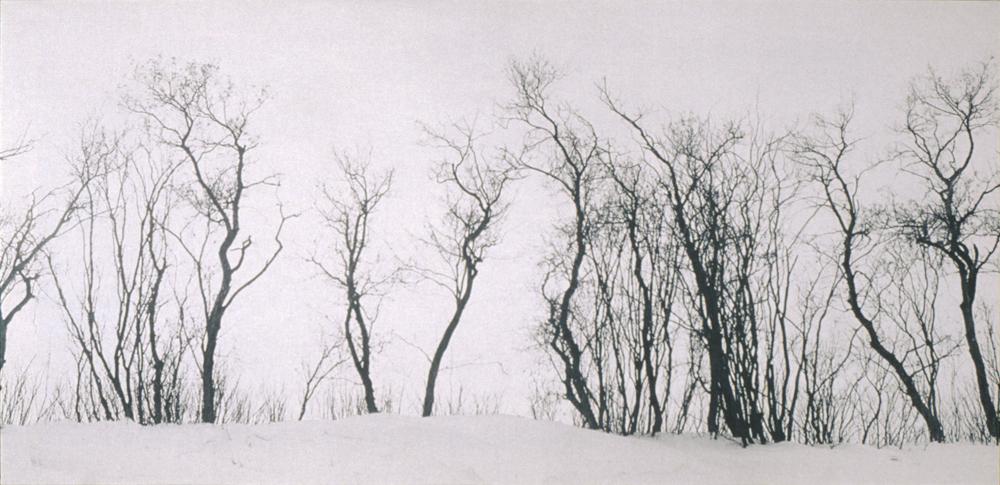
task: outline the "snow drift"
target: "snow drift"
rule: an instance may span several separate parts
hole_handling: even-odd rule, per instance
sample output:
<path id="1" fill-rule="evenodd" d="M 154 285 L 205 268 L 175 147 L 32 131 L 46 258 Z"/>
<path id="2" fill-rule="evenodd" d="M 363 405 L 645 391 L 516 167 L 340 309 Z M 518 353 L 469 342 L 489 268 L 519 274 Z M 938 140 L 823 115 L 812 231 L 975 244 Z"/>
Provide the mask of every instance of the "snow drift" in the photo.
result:
<path id="1" fill-rule="evenodd" d="M 997 484 L 999 479 L 997 446 L 950 444 L 898 450 L 849 445 L 832 448 L 784 444 L 743 448 L 733 443 L 701 437 L 668 435 L 655 438 L 620 437 L 555 423 L 501 416 L 419 418 L 376 414 L 337 421 L 282 423 L 263 425 L 172 425 L 145 427 L 127 423 L 74 424 L 58 423 L 0 429 L 0 484 L 83 483 L 153 483 L 228 484 L 244 483 L 443 484 L 671 484 L 675 483 L 846 484 Z"/>

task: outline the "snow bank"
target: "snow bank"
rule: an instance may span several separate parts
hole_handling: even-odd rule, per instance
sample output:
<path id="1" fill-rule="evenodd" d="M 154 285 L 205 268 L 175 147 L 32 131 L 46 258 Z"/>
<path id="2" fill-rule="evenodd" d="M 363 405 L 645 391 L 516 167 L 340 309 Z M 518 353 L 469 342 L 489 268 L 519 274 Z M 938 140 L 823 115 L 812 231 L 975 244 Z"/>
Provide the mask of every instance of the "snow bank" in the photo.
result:
<path id="1" fill-rule="evenodd" d="M 0 484 L 82 483 L 184 483 L 227 484 L 231 483 L 456 484 L 670 484 L 674 483 L 809 484 L 921 484 L 998 484 L 998 447 L 959 444 L 939 445 L 902 451 L 846 445 L 832 449 L 788 444 L 742 448 L 732 443 L 691 436 L 664 436 L 656 438 L 624 438 L 553 423 L 505 416 L 423 418 L 377 415 L 330 422 L 307 422 L 260 425 L 195 425 L 146 427 L 125 423 L 80 424 L 58 423 L 0 429 Z"/>

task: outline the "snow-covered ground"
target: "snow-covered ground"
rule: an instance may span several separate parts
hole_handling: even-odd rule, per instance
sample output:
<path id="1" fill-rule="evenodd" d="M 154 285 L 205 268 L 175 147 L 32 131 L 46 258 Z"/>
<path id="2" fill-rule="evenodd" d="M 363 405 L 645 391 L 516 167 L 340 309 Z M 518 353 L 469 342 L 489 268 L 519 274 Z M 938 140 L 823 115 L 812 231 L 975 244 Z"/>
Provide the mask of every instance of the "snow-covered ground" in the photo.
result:
<path id="1" fill-rule="evenodd" d="M 499 416 L 423 418 L 379 415 L 334 421 L 222 426 L 196 425 L 145 427 L 124 423 L 81 424 L 59 423 L 0 429 L 0 482 L 5 484 L 80 483 L 215 483 L 461 484 L 685 484 L 689 483 L 792 484 L 904 484 L 998 484 L 999 448 L 961 444 L 940 445 L 903 450 L 874 448 L 852 445 L 829 448 L 788 444 L 742 448 L 732 443 L 691 436 L 664 436 L 656 438 L 624 438 L 553 423 Z"/>

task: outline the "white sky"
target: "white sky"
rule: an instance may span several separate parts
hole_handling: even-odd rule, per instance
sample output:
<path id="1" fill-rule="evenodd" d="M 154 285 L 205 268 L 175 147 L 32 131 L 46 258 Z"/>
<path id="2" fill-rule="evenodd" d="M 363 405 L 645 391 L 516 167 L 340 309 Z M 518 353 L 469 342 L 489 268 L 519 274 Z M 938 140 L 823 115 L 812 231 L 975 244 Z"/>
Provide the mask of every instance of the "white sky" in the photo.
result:
<path id="1" fill-rule="evenodd" d="M 74 143 L 80 124 L 95 117 L 117 123 L 117 92 L 132 64 L 159 55 L 187 60 L 216 62 L 239 83 L 269 85 L 274 96 L 254 125 L 262 140 L 261 162 L 285 175 L 281 198 L 299 211 L 311 206 L 315 182 L 333 175 L 330 150 L 371 146 L 379 163 L 397 168 L 398 183 L 377 230 L 393 238 L 398 253 L 413 255 L 411 238 L 437 213 L 440 188 L 429 180 L 428 169 L 439 153 L 420 146 L 417 121 L 438 123 L 478 114 L 485 120 L 510 93 L 502 71 L 509 59 L 537 52 L 563 68 L 567 77 L 556 90 L 598 121 L 610 119 L 599 110 L 594 83 L 603 78 L 629 104 L 673 113 L 690 111 L 719 117 L 744 113 L 756 106 L 779 127 L 855 98 L 859 134 L 880 138 L 898 118 L 907 80 L 932 65 L 947 73 L 1000 52 L 1000 3 L 914 2 L 874 3 L 702 3 L 436 2 L 425 4 L 396 2 L 82 3 L 4 1 L 0 4 L 1 146 L 8 146 L 23 133 L 40 140 L 35 150 L 0 171 L 1 202 L 47 184 L 64 171 L 63 156 Z M 549 189 L 531 181 L 519 186 L 504 242 L 487 262 L 467 316 L 450 349 L 454 383 L 520 397 L 530 385 L 529 332 L 541 309 L 537 294 L 536 255 L 554 218 Z M 227 322 L 223 337 L 224 358 L 249 381 L 271 387 L 299 385 L 288 379 L 306 352 L 311 352 L 324 314 L 339 315 L 339 296 L 321 285 L 301 259 L 311 249 L 314 232 L 305 218 L 290 231 L 293 239 L 279 267 L 243 299 L 244 305 Z M 381 329 L 391 330 L 430 351 L 446 320 L 448 297 L 429 286 L 401 292 L 386 304 Z M 15 366 L 62 352 L 64 327 L 49 302 L 41 301 L 10 332 L 9 360 Z M 427 369 L 418 352 L 397 340 L 375 363 L 378 380 L 408 387 L 408 399 L 416 399 Z M 449 377 L 444 375 L 437 394 L 447 396 Z"/>

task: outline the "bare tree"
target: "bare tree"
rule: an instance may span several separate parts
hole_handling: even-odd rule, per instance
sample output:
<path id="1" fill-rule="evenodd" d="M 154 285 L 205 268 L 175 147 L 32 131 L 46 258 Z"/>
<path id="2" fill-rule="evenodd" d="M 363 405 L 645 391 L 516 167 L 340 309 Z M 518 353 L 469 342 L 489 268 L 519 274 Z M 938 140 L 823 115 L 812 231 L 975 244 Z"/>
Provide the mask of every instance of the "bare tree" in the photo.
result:
<path id="1" fill-rule="evenodd" d="M 370 219 L 392 186 L 392 171 L 379 175 L 370 174 L 368 162 L 355 160 L 345 155 L 337 155 L 337 161 L 341 171 L 347 182 L 346 191 L 336 191 L 328 186 L 324 187 L 324 206 L 319 210 L 325 225 L 331 232 L 334 240 L 333 251 L 338 258 L 339 268 L 334 269 L 315 255 L 309 259 L 328 279 L 344 290 L 347 305 L 342 326 L 342 331 L 355 369 L 362 383 L 367 413 L 379 413 L 371 375 L 372 349 L 372 328 L 377 317 L 377 311 L 366 310 L 363 300 L 367 297 L 380 298 L 386 285 L 395 277 L 395 271 L 382 278 L 374 276 L 365 266 L 369 264 L 365 259 L 369 245 Z"/>
<path id="2" fill-rule="evenodd" d="M 629 436 L 639 432 L 654 434 L 663 430 L 672 385 L 677 306 L 680 273 L 678 267 L 679 247 L 674 243 L 662 200 L 651 177 L 641 166 L 628 164 L 623 157 L 608 156 L 601 163 L 600 183 L 595 185 L 599 195 L 593 208 L 590 234 L 570 323 L 571 328 L 581 343 L 581 372 L 588 377 L 599 429 Z"/>
<path id="3" fill-rule="evenodd" d="M 171 385 L 171 374 L 179 371 L 184 346 L 180 337 L 179 318 L 164 311 L 169 301 L 166 285 L 168 265 L 168 220 L 175 203 L 170 184 L 177 163 L 156 161 L 149 150 L 128 147 L 123 136 L 96 129 L 84 137 L 80 162 L 98 167 L 100 174 L 89 185 L 83 198 L 84 208 L 77 212 L 82 255 L 82 287 L 65 281 L 52 256 L 48 258 L 60 305 L 63 310 L 78 357 L 88 371 L 77 388 L 95 392 L 105 419 L 123 417 L 142 423 L 160 423 L 180 417 L 171 412 L 172 403 L 179 401 L 180 388 Z"/>
<path id="4" fill-rule="evenodd" d="M 476 144 L 477 137 L 473 126 L 456 126 L 458 133 L 456 140 L 428 131 L 428 135 L 442 148 L 450 152 L 450 156 L 440 161 L 435 171 L 437 181 L 449 188 L 447 208 L 442 225 L 432 231 L 429 241 L 448 269 L 440 272 L 425 267 L 419 270 L 432 281 L 448 290 L 453 297 L 454 309 L 430 361 L 422 410 L 423 417 L 433 415 L 436 382 L 444 356 L 471 298 L 474 284 L 487 252 L 499 242 L 497 227 L 505 214 L 508 206 L 504 193 L 514 177 L 511 170 L 483 157 Z"/>
<path id="5" fill-rule="evenodd" d="M 985 155 L 989 161 L 980 166 L 987 172 L 979 172 L 977 138 L 996 135 L 999 111 L 996 97 L 997 85 L 993 75 L 995 64 L 986 61 L 976 69 L 965 71 L 957 81 L 947 82 L 933 72 L 912 84 L 906 104 L 906 122 L 902 131 L 907 140 L 900 154 L 906 171 L 919 177 L 925 190 L 922 198 L 908 206 L 897 209 L 896 219 L 905 237 L 917 245 L 930 249 L 946 257 L 958 273 L 958 285 L 961 296 L 960 307 L 968 352 L 973 365 L 980 402 L 989 434 L 1000 441 L 1000 422 L 978 336 L 975 306 L 980 274 L 996 252 L 1000 241 L 1000 212 L 989 202 L 1000 189 L 1000 162 L 994 153 Z"/>
<path id="6" fill-rule="evenodd" d="M 606 170 L 613 183 L 613 206 L 618 224 L 612 227 L 625 235 L 631 266 L 629 281 L 622 284 L 630 308 L 638 329 L 639 338 L 630 360 L 641 362 L 642 373 L 647 389 L 648 411 L 651 421 L 649 432 L 654 435 L 662 430 L 672 382 L 674 345 L 670 325 L 676 311 L 674 307 L 680 274 L 677 262 L 679 247 L 673 243 L 665 203 L 658 195 L 647 174 L 637 166 L 617 166 L 611 158 Z M 661 371 L 664 375 L 661 383 Z"/>
<path id="7" fill-rule="evenodd" d="M 669 124 L 663 136 L 656 136 L 645 127 L 641 115 L 627 114 L 605 89 L 601 92 L 608 107 L 634 131 L 644 152 L 660 171 L 659 187 L 666 197 L 665 209 L 670 215 L 673 233 L 681 246 L 694 284 L 688 310 L 702 322 L 694 331 L 704 340 L 710 370 L 708 431 L 717 434 L 719 415 L 733 436 L 745 443 L 787 440 L 792 422 L 790 379 L 793 375 L 789 345 L 795 336 L 788 334 L 788 298 L 795 259 L 793 249 L 798 237 L 786 238 L 783 228 L 786 224 L 785 207 L 794 199 L 796 188 L 778 162 L 784 137 L 766 134 L 759 123 L 748 127 L 733 121 L 720 126 L 689 116 Z"/>
<path id="8" fill-rule="evenodd" d="M 796 418 L 796 406 L 801 398 L 801 416 L 798 420 L 798 434 L 805 443 L 833 443 L 845 440 L 852 418 L 850 400 L 856 398 L 857 382 L 846 391 L 839 385 L 843 380 L 848 367 L 852 362 L 856 329 L 852 334 L 845 350 L 824 342 L 824 325 L 830 314 L 831 303 L 836 294 L 837 280 L 827 286 L 823 296 L 819 294 L 821 277 L 827 270 L 825 265 L 801 292 L 798 304 L 801 310 L 799 320 L 794 324 L 802 337 L 798 342 L 794 356 L 797 366 L 792 397 L 793 402 L 789 410 L 791 417 Z M 792 428 L 789 427 L 788 438 L 792 439 Z"/>
<path id="9" fill-rule="evenodd" d="M 185 197 L 196 214 L 190 225 L 173 233 L 193 263 L 204 323 L 204 335 L 199 363 L 202 383 L 201 421 L 208 422 L 216 421 L 215 361 L 219 335 L 227 312 L 237 297 L 269 270 L 283 249 L 281 234 L 288 217 L 282 210 L 279 221 L 272 231 L 275 246 L 255 269 L 247 271 L 247 261 L 255 242 L 243 227 L 243 209 L 248 193 L 259 187 L 278 184 L 274 176 L 251 180 L 249 170 L 258 142 L 249 130 L 251 120 L 266 98 L 264 90 L 247 97 L 237 91 L 232 82 L 222 77 L 215 65 L 193 63 L 181 66 L 156 60 L 137 68 L 135 75 L 139 92 L 124 99 L 125 106 L 144 120 L 149 134 L 158 142 L 182 157 L 191 182 L 183 187 Z M 189 234 L 196 228 L 201 228 L 201 238 Z"/>
<path id="10" fill-rule="evenodd" d="M 664 188 L 667 193 L 676 231 L 692 269 L 702 304 L 700 311 L 703 322 L 701 333 L 706 343 L 711 373 L 709 423 L 709 432 L 717 434 L 716 414 L 721 407 L 728 429 L 745 442 L 751 437 L 747 417 L 742 416 L 730 378 L 729 362 L 725 354 L 723 335 L 723 306 L 718 259 L 724 248 L 704 245 L 713 241 L 726 240 L 720 232 L 725 230 L 719 219 L 725 211 L 733 193 L 723 193 L 712 187 L 705 187 L 711 193 L 704 193 L 698 182 L 709 175 L 708 170 L 721 164 L 721 158 L 727 156 L 742 135 L 736 126 L 728 126 L 716 137 L 709 138 L 701 126 L 691 122 L 683 122 L 673 128 L 670 147 L 652 136 L 639 124 L 640 116 L 626 115 L 605 92 L 605 99 L 610 108 L 638 133 L 645 149 L 666 168 Z M 692 218 L 703 218 L 706 234 L 699 235 L 700 228 L 693 226 Z M 692 201 L 699 197 L 708 207 L 693 207 Z"/>
<path id="11" fill-rule="evenodd" d="M 887 343 L 874 318 L 881 313 L 879 289 L 873 285 L 871 277 L 858 269 L 859 259 L 873 251 L 873 228 L 858 199 L 859 183 L 866 170 L 851 177 L 846 172 L 847 159 L 856 142 L 849 137 L 848 129 L 852 116 L 852 112 L 843 112 L 832 122 L 817 116 L 816 122 L 819 133 L 815 138 L 800 136 L 796 139 L 794 149 L 798 161 L 807 167 L 810 177 L 823 191 L 823 204 L 835 219 L 840 239 L 837 255 L 847 291 L 845 297 L 852 314 L 867 334 L 870 347 L 891 370 L 903 388 L 913 407 L 925 422 L 930 439 L 937 442 L 945 440 L 944 428 L 934 409 L 928 405 L 927 396 L 919 388 L 912 371 L 908 369 L 903 360 Z M 875 306 L 875 310 L 866 309 L 866 305 Z"/>
<path id="12" fill-rule="evenodd" d="M 508 69 L 509 80 L 515 90 L 514 100 L 505 107 L 509 121 L 525 128 L 525 154 L 515 157 L 515 166 L 520 170 L 540 175 L 557 186 L 561 193 L 572 206 L 573 217 L 558 229 L 563 239 L 553 255 L 545 261 L 546 273 L 542 286 L 542 293 L 548 308 L 548 315 L 541 329 L 541 338 L 557 357 L 565 395 L 588 428 L 602 429 L 601 417 L 593 391 L 585 373 L 584 352 L 581 341 L 573 330 L 574 298 L 581 286 L 582 274 L 594 225 L 597 183 L 603 158 L 608 151 L 591 124 L 568 106 L 555 104 L 550 101 L 549 89 L 560 75 L 551 65 L 540 59 L 534 59 L 527 62 L 513 62 Z M 550 294 L 550 287 L 561 284 L 561 289 Z"/>
<path id="13" fill-rule="evenodd" d="M 302 420 L 305 416 L 310 401 L 314 396 L 320 385 L 329 379 L 344 360 L 336 360 L 337 345 L 323 344 L 320 356 L 312 366 L 304 366 L 305 382 L 299 409 L 298 420 Z"/>

